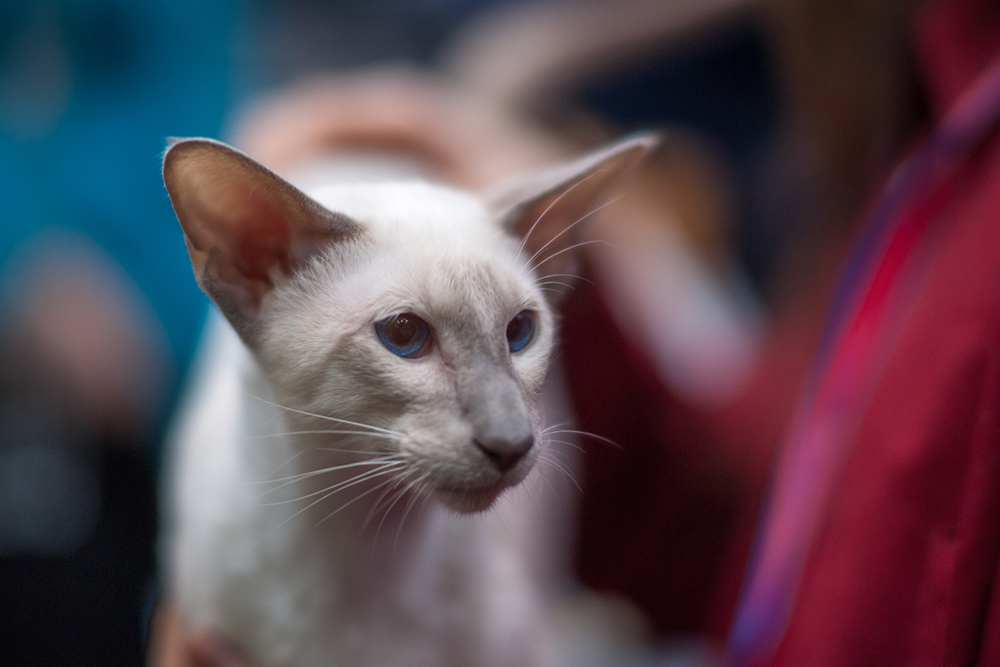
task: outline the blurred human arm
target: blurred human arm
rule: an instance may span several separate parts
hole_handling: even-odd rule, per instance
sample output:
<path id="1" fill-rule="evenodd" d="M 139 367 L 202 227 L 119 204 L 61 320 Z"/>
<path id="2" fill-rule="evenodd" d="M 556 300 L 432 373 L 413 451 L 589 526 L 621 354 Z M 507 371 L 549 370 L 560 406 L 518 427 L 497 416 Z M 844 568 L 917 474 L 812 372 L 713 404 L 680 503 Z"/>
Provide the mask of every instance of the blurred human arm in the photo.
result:
<path id="1" fill-rule="evenodd" d="M 464 85 L 497 105 L 520 111 L 536 112 L 556 100 L 567 102 L 567 91 L 596 74 L 630 60 L 635 61 L 717 27 L 727 21 L 736 20 L 761 4 L 754 0 L 584 0 L 500 4 L 458 35 L 442 57 L 444 69 Z"/>
<path id="2" fill-rule="evenodd" d="M 340 149 L 364 149 L 404 155 L 421 162 L 430 177 L 463 187 L 478 189 L 521 172 L 561 159 L 574 152 L 561 140 L 432 74 L 401 68 L 379 68 L 345 75 L 308 78 L 250 107 L 238 123 L 233 134 L 234 144 L 280 173 L 305 160 Z"/>
<path id="3" fill-rule="evenodd" d="M 254 667 L 253 663 L 248 660 L 240 651 L 221 636 L 208 630 L 192 630 L 186 627 L 176 608 L 168 602 L 161 605 L 154 618 L 149 656 L 149 667 Z"/>

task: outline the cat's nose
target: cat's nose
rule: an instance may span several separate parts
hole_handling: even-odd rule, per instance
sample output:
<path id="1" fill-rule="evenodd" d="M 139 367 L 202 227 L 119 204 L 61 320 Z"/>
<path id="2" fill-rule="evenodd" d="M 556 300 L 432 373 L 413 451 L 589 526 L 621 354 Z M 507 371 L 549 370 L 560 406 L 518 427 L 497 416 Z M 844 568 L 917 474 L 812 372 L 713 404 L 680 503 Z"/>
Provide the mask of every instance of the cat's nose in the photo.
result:
<path id="1" fill-rule="evenodd" d="M 459 378 L 459 387 L 466 416 L 471 427 L 471 435 L 475 445 L 501 473 L 506 473 L 515 467 L 534 446 L 534 434 L 528 400 L 512 369 L 485 364 L 467 367 Z"/>
<path id="2" fill-rule="evenodd" d="M 530 450 L 535 442 L 532 432 L 516 434 L 501 434 L 482 435 L 474 439 L 475 444 L 501 473 L 505 473 L 514 467 Z"/>

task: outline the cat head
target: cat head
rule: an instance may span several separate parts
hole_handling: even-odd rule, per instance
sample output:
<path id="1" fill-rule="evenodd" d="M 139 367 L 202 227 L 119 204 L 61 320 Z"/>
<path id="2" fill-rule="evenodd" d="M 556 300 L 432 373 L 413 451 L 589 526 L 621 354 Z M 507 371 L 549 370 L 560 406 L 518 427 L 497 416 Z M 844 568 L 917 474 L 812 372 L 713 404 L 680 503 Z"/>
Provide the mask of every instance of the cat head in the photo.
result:
<path id="1" fill-rule="evenodd" d="M 656 142 L 650 135 L 627 139 L 567 164 L 524 177 L 481 196 L 420 182 L 329 185 L 306 194 L 230 146 L 203 138 L 173 142 L 164 158 L 164 180 L 183 231 L 198 283 L 219 307 L 266 372 L 278 398 L 307 429 L 342 432 L 328 435 L 331 450 L 347 437 L 352 449 L 390 460 L 399 479 L 459 511 L 485 510 L 503 490 L 523 480 L 538 456 L 539 422 L 534 399 L 545 375 L 554 340 L 555 316 L 542 284 L 546 276 L 571 274 L 579 222 L 597 206 L 611 184 Z M 355 426 L 332 430 L 328 420 Z"/>

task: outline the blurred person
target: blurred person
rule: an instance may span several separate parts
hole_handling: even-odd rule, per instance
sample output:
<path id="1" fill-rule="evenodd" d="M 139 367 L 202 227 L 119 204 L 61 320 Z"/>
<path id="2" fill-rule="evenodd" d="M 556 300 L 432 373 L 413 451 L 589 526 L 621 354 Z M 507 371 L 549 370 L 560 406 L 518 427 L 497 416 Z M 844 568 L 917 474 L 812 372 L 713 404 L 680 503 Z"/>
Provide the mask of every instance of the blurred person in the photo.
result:
<path id="1" fill-rule="evenodd" d="M 745 486 L 744 509 L 763 497 L 773 444 L 783 440 L 729 643 L 730 664 L 997 664 L 997 656 L 998 450 L 995 409 L 997 296 L 996 180 L 998 11 L 994 3 L 971 1 L 828 3 L 790 0 L 765 6 L 803 155 L 802 167 L 813 186 L 810 232 L 785 269 L 772 303 L 773 318 L 751 379 L 727 406 L 698 405 L 656 379 L 652 345 L 612 345 L 619 325 L 608 311 L 631 295 L 620 292 L 566 316 L 563 354 L 581 428 L 633 443 L 647 438 L 657 445 L 618 452 L 588 451 L 585 467 L 578 568 L 584 582 L 634 599 L 662 632 L 675 626 L 668 607 L 676 589 L 669 566 L 676 548 L 663 529 L 663 517 L 675 517 L 679 501 L 662 464 L 681 447 L 710 461 L 698 484 L 719 483 L 728 467 L 731 482 Z M 717 571 L 718 597 L 704 599 L 700 619 L 721 640 L 737 599 L 734 593 L 746 560 L 749 524 L 729 534 L 730 573 Z M 693 531 L 706 529 L 712 507 L 685 507 Z M 637 309 L 659 309 L 664 301 L 652 293 Z M 839 265 L 845 266 L 837 291 L 833 289 Z M 600 382 L 607 394 L 589 391 Z"/>
<path id="2" fill-rule="evenodd" d="M 228 102 L 228 36 L 236 20 L 233 3 L 102 0 L 91 2 L 9 0 L 0 4 L 0 521 L 0 661 L 11 665 L 137 664 L 144 658 L 144 625 L 154 585 L 155 471 L 159 436 L 168 415 L 177 383 L 191 353 L 206 308 L 202 295 L 190 285 L 188 264 L 157 171 L 166 132 L 217 134 Z"/>
<path id="3" fill-rule="evenodd" d="M 995 80 L 990 78 L 999 40 L 996 8 L 976 0 L 947 3 L 930 0 L 924 3 L 776 3 L 770 7 L 797 118 L 816 159 L 816 234 L 774 306 L 774 320 L 748 382 L 722 406 L 691 404 L 656 375 L 648 340 L 624 337 L 607 303 L 592 302 L 566 316 L 565 358 L 577 414 L 584 424 L 605 421 L 600 433 L 636 442 L 650 436 L 655 446 L 606 455 L 587 453 L 578 568 L 601 589 L 626 595 L 648 613 L 661 633 L 677 627 L 676 611 L 656 611 L 677 595 L 676 580 L 663 576 L 673 548 L 663 529 L 663 517 L 688 519 L 691 531 L 702 530 L 724 562 L 690 603 L 700 610 L 686 629 L 724 635 L 748 552 L 749 524 L 711 531 L 712 507 L 680 506 L 661 474 L 669 447 L 682 447 L 700 463 L 696 483 L 703 486 L 742 484 L 739 516 L 750 517 L 763 493 L 772 447 L 787 431 L 729 642 L 730 664 L 998 664 L 996 594 L 998 469 L 995 415 L 997 293 L 996 181 Z M 854 248 L 837 299 L 831 302 L 831 286 L 848 244 Z M 797 399 L 817 339 L 820 351 L 801 399 Z M 645 307 L 661 305 L 654 292 Z"/>
<path id="4" fill-rule="evenodd" d="M 1000 445 L 997 428 L 997 328 L 1000 315 L 1000 244 L 997 194 L 1000 183 L 1000 13 L 994 2 L 929 0 L 915 3 L 859 3 L 849 12 L 819 3 L 790 3 L 784 7 L 789 51 L 802 57 L 789 63 L 804 126 L 811 130 L 831 194 L 831 212 L 835 217 L 866 199 L 848 258 L 830 305 L 815 360 L 778 459 L 729 643 L 730 664 L 1000 664 L 997 564 L 1000 551 Z"/>
<path id="5" fill-rule="evenodd" d="M 987 1 L 840 3 L 790 1 L 766 6 L 799 137 L 815 189 L 810 237 L 786 270 L 753 378 L 728 406 L 698 406 L 650 377 L 652 350 L 608 345 L 616 327 L 607 307 L 591 300 L 582 317 L 566 316 L 564 356 L 581 426 L 614 438 L 641 430 L 661 446 L 612 453 L 588 452 L 580 532 L 582 580 L 633 599 L 664 629 L 662 608 L 676 590 L 664 570 L 673 550 L 660 518 L 676 512 L 677 499 L 653 468 L 679 447 L 694 448 L 716 463 L 736 465 L 735 481 L 762 498 L 771 448 L 783 439 L 728 643 L 728 664 L 998 664 L 997 646 L 998 455 L 996 423 L 997 224 L 998 10 Z M 721 639 L 737 601 L 734 587 L 746 562 L 748 527 L 731 533 L 732 572 L 719 578 L 719 597 L 704 600 L 710 630 Z M 692 530 L 703 528 L 707 514 L 691 511 Z M 718 481 L 721 468 L 708 468 L 700 483 Z M 601 381 L 615 402 L 587 390 Z M 663 301 L 652 296 L 638 307 L 658 308 Z M 636 520 L 635 507 L 655 508 Z M 592 371 L 597 354 L 611 355 Z"/>

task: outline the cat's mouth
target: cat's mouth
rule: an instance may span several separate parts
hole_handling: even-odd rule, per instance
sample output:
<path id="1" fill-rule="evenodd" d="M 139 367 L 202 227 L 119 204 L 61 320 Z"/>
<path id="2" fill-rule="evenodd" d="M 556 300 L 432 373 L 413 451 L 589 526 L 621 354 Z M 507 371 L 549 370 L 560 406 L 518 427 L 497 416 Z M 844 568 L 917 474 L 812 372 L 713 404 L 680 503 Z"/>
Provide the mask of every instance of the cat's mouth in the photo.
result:
<path id="1" fill-rule="evenodd" d="M 430 495 L 447 507 L 458 512 L 467 513 L 474 513 L 488 510 L 499 496 L 510 485 L 502 483 L 496 483 L 491 485 L 469 486 L 437 486 Z"/>

